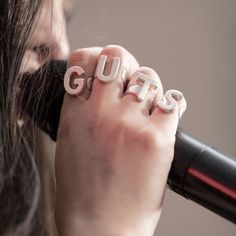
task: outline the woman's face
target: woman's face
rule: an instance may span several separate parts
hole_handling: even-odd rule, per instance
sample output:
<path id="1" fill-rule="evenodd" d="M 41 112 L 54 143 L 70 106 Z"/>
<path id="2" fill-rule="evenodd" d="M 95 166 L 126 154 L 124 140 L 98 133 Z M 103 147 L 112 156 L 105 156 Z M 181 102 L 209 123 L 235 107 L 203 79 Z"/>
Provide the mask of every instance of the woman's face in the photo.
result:
<path id="1" fill-rule="evenodd" d="M 36 22 L 33 28 L 33 32 L 29 42 L 27 48 L 26 52 L 24 56 L 21 68 L 21 73 L 30 72 L 34 71 L 44 64 L 50 53 L 50 58 L 53 59 L 67 59 L 69 52 L 69 46 L 66 31 L 66 18 L 68 15 L 71 8 L 72 0 L 43 0 L 43 4 L 40 12 L 38 17 L 36 17 Z M 50 52 L 49 47 L 51 47 L 51 52 Z"/>

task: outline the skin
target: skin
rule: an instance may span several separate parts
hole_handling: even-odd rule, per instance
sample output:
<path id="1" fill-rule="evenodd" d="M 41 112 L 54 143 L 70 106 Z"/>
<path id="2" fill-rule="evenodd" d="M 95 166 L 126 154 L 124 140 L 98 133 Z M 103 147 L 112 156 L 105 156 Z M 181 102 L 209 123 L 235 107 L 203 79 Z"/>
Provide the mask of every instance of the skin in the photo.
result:
<path id="1" fill-rule="evenodd" d="M 65 0 L 43 0 L 42 8 L 39 14 L 36 18 L 36 23 L 29 41 L 27 49 L 25 54 L 23 60 L 21 68 L 21 73 L 30 72 L 34 71 L 44 64 L 48 56 L 47 53 L 44 56 L 40 51 L 40 46 L 51 46 L 51 50 L 50 57 L 53 59 L 67 59 L 69 55 L 70 49 L 66 29 L 66 17 L 70 16 L 71 6 L 72 8 L 71 1 Z"/>
<path id="2" fill-rule="evenodd" d="M 68 60 L 69 66 L 81 66 L 85 71 L 86 78 L 94 77 L 97 63 L 101 54 L 108 56 L 108 62 L 105 69 L 105 74 L 109 74 L 113 57 L 121 57 L 121 66 L 116 80 L 111 83 L 106 84 L 95 78 L 91 91 L 84 91 L 80 97 L 65 95 L 62 109 L 57 142 L 55 162 L 57 190 L 56 197 L 56 221 L 59 235 L 71 236 L 78 235 L 90 236 L 97 235 L 108 236 L 125 235 L 148 236 L 153 234 L 160 217 L 167 178 L 173 158 L 176 131 L 179 119 L 178 112 L 181 107 L 184 111 L 187 105 L 184 99 L 178 105 L 176 110 L 172 113 L 166 113 L 156 107 L 152 107 L 152 113 L 148 114 L 153 99 L 160 99 L 163 95 L 163 90 L 161 82 L 153 69 L 146 67 L 140 67 L 136 59 L 123 47 L 115 45 L 103 47 L 80 49 L 70 54 Z M 48 34 L 52 43 L 52 59 L 66 59 L 69 54 L 69 48 L 66 33 L 64 12 L 68 1 L 54 0 L 53 16 L 52 20 L 53 30 L 48 26 L 51 19 L 50 1 L 45 0 L 41 14 L 25 57 L 31 59 L 23 61 L 23 72 L 38 69 L 44 62 L 40 56 L 32 49 L 34 45 L 48 43 Z M 159 84 L 158 94 L 150 91 L 144 101 L 138 102 L 133 94 L 123 95 L 124 86 L 119 76 L 124 68 L 127 72 L 127 79 L 130 80 L 129 86 L 135 83 L 132 79 L 135 71 L 139 71 L 157 80 Z"/>

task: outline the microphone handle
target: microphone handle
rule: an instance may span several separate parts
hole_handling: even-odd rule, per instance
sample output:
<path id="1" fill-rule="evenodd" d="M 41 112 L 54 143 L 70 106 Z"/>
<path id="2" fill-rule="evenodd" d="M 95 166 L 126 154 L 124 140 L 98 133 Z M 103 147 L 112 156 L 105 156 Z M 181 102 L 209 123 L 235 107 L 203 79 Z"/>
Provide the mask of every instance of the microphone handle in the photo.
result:
<path id="1" fill-rule="evenodd" d="M 236 223 L 236 161 L 211 147 L 199 141 L 187 134 L 180 128 L 178 128 L 176 135 L 175 151 L 174 158 L 168 178 L 168 184 L 171 190 L 203 206 L 234 223 Z"/>
<path id="2" fill-rule="evenodd" d="M 236 223 L 236 162 L 225 155 L 204 144 L 185 133 L 182 129 L 178 128 L 176 135 L 175 153 L 174 158 L 168 179 L 168 184 L 171 189 L 181 195 L 196 202 L 212 211 L 233 222 Z M 38 88 L 42 83 L 42 79 L 46 77 L 47 81 L 47 86 L 38 101 L 36 96 L 29 98 L 27 92 L 23 98 L 24 108 L 26 112 L 38 125 L 44 131 L 55 141 L 56 140 L 61 108 L 63 102 L 64 92 L 63 80 L 67 65 L 66 61 L 52 61 L 33 74 L 25 75 L 25 84 L 24 88 L 32 94 L 37 94 Z M 38 109 L 33 109 L 34 104 L 38 104 Z"/>

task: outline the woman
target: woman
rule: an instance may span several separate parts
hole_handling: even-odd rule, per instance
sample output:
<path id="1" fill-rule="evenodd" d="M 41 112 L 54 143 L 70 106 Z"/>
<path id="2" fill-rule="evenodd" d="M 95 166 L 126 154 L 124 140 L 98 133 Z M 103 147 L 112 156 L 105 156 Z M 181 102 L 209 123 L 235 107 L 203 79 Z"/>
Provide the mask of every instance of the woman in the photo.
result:
<path id="1" fill-rule="evenodd" d="M 41 218 L 39 214 L 40 182 L 34 158 L 34 125 L 32 120 L 28 119 L 24 111 L 22 102 L 22 94 L 30 92 L 22 88 L 22 75 L 26 73 L 32 73 L 48 61 L 52 59 L 68 59 L 68 67 L 76 66 L 85 70 L 83 76 L 87 81 L 90 77 L 95 78 L 91 86 L 86 87 L 78 96 L 72 96 L 68 90 L 63 103 L 57 141 L 55 161 L 57 190 L 56 194 L 55 215 L 57 228 L 60 235 L 152 235 L 160 217 L 166 182 L 172 160 L 176 133 L 179 117 L 187 107 L 184 98 L 176 104 L 176 108 L 170 113 L 165 112 L 160 106 L 154 106 L 164 96 L 161 82 L 155 71 L 147 67 L 140 67 L 135 58 L 125 49 L 119 46 L 109 46 L 102 48 L 79 49 L 69 56 L 69 49 L 66 35 L 65 16 L 70 4 L 69 0 L 28 0 L 16 1 L 1 0 L 0 5 L 1 53 L 1 122 L 0 203 L 0 235 L 37 235 L 44 232 Z M 110 75 L 115 57 L 120 61 L 112 83 L 105 83 L 98 74 L 99 64 L 105 55 L 107 62 L 103 74 Z M 141 86 L 150 80 L 144 78 L 152 78 L 154 86 L 150 86 L 143 98 L 138 100 L 138 91 L 130 87 Z M 47 83 L 43 79 L 38 94 L 45 88 Z M 142 77 L 138 84 L 137 74 Z"/>

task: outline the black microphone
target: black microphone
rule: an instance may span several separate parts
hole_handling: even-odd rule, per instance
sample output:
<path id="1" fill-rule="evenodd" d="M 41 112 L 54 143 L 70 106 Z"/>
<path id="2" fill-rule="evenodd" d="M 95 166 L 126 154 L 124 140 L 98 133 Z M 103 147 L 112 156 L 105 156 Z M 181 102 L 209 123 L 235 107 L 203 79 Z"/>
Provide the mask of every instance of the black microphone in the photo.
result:
<path id="1" fill-rule="evenodd" d="M 177 129 L 174 158 L 168 178 L 168 184 L 171 189 L 188 199 L 192 200 L 236 224 L 236 161 L 222 153 L 194 138 L 189 135 L 180 128 Z"/>
<path id="2" fill-rule="evenodd" d="M 230 221 L 236 224 L 236 161 L 224 154 L 205 144 L 190 136 L 180 128 L 177 129 L 174 158 L 168 178 L 168 184 L 170 189 L 188 199 L 190 199 Z M 63 102 L 64 92 L 63 80 L 67 67 L 67 61 L 52 61 L 32 74 L 24 75 L 24 88 L 34 96 L 29 96 L 29 93 L 25 93 L 23 100 L 24 108 L 26 112 L 37 124 L 44 131 L 55 141 L 56 140 L 61 108 Z M 42 79 L 45 80 L 47 85 L 40 97 L 34 95 L 38 93 L 38 88 L 42 83 Z M 36 108 L 33 104 L 37 104 Z"/>

